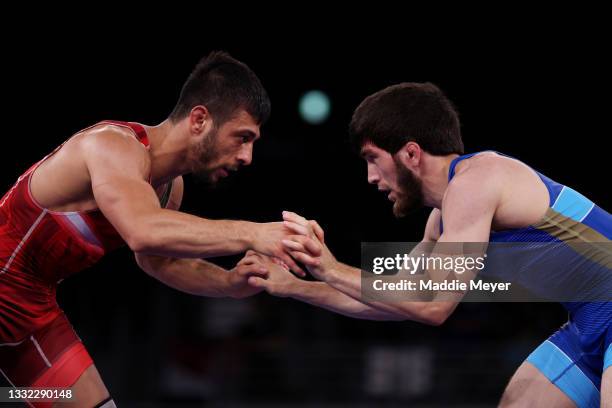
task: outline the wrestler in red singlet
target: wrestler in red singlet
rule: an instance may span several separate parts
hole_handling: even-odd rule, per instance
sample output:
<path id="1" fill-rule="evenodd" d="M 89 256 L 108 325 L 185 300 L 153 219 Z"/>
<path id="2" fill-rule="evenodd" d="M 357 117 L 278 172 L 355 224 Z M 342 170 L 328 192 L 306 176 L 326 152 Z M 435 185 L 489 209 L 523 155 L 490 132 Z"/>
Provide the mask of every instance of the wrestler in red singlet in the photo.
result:
<path id="1" fill-rule="evenodd" d="M 57 284 L 66 277 L 92 266 L 106 253 L 123 245 L 123 240 L 99 210 L 84 212 L 54 212 L 40 206 L 30 192 L 30 179 L 33 173 L 42 162 L 59 150 L 61 146 L 26 171 L 0 201 L 0 372 L 13 386 L 65 387 L 73 384 L 80 375 L 93 362 L 84 346 L 56 302 L 55 296 Z M 149 142 L 144 128 L 136 123 L 124 122 L 103 122 L 131 129 L 142 144 L 148 148 Z"/>

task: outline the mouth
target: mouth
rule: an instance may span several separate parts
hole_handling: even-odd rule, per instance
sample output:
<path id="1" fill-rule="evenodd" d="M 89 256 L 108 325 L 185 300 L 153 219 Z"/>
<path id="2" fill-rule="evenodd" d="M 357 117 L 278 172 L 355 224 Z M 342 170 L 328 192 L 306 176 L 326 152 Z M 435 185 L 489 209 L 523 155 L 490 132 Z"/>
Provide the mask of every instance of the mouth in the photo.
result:
<path id="1" fill-rule="evenodd" d="M 230 174 L 231 173 L 237 172 L 239 168 L 237 167 L 231 167 L 227 166 L 229 167 L 223 167 L 218 170 L 219 177 L 222 178 L 228 177 Z"/>
<path id="2" fill-rule="evenodd" d="M 394 195 L 392 190 L 388 188 L 378 188 L 378 192 L 379 191 L 383 193 L 387 193 L 387 197 L 390 201 L 394 202 L 396 199 Z"/>

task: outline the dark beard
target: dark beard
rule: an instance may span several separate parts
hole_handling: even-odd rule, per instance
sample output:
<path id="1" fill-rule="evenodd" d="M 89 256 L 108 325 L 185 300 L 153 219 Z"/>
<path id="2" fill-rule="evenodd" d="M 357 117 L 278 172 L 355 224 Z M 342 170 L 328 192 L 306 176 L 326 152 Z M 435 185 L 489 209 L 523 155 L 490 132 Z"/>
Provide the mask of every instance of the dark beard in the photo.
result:
<path id="1" fill-rule="evenodd" d="M 206 168 L 206 164 L 213 162 L 219 157 L 219 154 L 216 147 L 216 143 L 218 132 L 216 128 L 212 128 L 209 132 L 198 146 L 196 156 L 196 161 L 193 165 L 192 169 L 192 173 L 197 183 L 210 188 L 216 188 L 218 180 L 212 180 L 212 174 L 218 169 L 210 169 Z"/>
<path id="2" fill-rule="evenodd" d="M 422 191 L 422 182 L 408 169 L 401 163 L 394 158 L 394 160 L 398 176 L 398 184 L 399 190 L 397 193 L 397 198 L 393 207 L 393 211 L 396 218 L 401 218 L 410 214 L 423 207 L 424 199 Z"/>

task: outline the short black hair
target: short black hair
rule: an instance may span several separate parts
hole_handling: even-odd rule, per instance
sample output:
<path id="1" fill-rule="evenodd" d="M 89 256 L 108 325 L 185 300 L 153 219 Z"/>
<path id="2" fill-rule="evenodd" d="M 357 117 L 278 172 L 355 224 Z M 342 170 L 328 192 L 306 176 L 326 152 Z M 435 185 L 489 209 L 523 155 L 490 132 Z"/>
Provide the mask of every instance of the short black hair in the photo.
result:
<path id="1" fill-rule="evenodd" d="M 370 142 L 394 155 L 408 142 L 413 140 L 425 151 L 433 155 L 464 154 L 464 148 L 461 136 L 459 117 L 455 108 L 451 102 L 438 87 L 430 83 L 401 83 L 386 88 L 371 95 L 364 99 L 354 112 L 349 127 L 349 134 L 352 145 L 358 152 L 366 142 Z"/>
<path id="2" fill-rule="evenodd" d="M 235 59 L 225 52 L 219 51 L 214 51 L 200 60 L 188 78 L 183 86 L 177 103 L 169 117 L 174 122 L 186 117 L 194 106 L 203 105 L 209 110 L 217 127 L 222 124 L 233 116 L 238 109 L 245 109 L 259 125 L 265 123 L 269 117 L 271 108 L 269 97 L 259 79 L 247 65 Z"/>

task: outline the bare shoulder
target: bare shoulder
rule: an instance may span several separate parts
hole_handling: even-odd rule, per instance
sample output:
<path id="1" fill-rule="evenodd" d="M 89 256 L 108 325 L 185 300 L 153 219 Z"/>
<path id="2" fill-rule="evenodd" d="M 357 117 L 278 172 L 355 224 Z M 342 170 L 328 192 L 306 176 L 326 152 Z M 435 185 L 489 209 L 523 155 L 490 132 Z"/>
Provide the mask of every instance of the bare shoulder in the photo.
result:
<path id="1" fill-rule="evenodd" d="M 150 171 L 149 155 L 145 147 L 141 144 L 130 130 L 114 125 L 101 124 L 78 133 L 72 137 L 45 160 L 39 164 L 32 176 L 30 184 L 31 192 L 38 202 L 45 207 L 57 211 L 78 211 L 96 209 L 96 204 L 92 192 L 92 184 L 94 176 L 111 172 L 126 174 L 130 173 L 141 179 L 146 179 Z"/>
<path id="2" fill-rule="evenodd" d="M 444 227 L 444 232 L 441 238 L 447 239 L 451 238 L 459 242 L 481 242 L 487 239 L 491 228 L 492 221 L 501 201 L 506 176 L 504 166 L 493 157 L 486 154 L 490 157 L 473 157 L 472 159 L 463 161 L 458 164 L 455 175 L 449 183 L 442 200 L 441 217 Z"/>
<path id="3" fill-rule="evenodd" d="M 146 179 L 149 175 L 151 166 L 150 157 L 146 147 L 139 141 L 131 130 L 123 127 L 110 124 L 102 124 L 78 135 L 78 149 L 85 160 L 89 173 L 119 171 L 125 174 L 139 174 Z"/>
<path id="4" fill-rule="evenodd" d="M 105 155 L 109 153 L 121 153 L 121 155 L 132 155 L 136 157 L 148 158 L 147 149 L 136 137 L 132 130 L 121 126 L 110 124 L 101 124 L 81 133 L 77 136 L 75 141 L 85 153 L 98 154 Z"/>
<path id="5" fill-rule="evenodd" d="M 457 165 L 456 174 L 449 184 L 443 200 L 443 207 L 450 208 L 465 206 L 473 207 L 474 211 L 481 211 L 494 208 L 493 221 L 494 226 L 498 228 L 512 228 L 525 226 L 538 221 L 546 210 L 548 203 L 548 193 L 545 186 L 535 171 L 521 161 L 491 152 L 485 152 L 463 161 Z"/>
<path id="6" fill-rule="evenodd" d="M 494 152 L 484 152 L 465 160 L 461 161 L 456 168 L 455 175 L 449 184 L 447 192 L 458 195 L 469 194 L 475 194 L 479 196 L 489 196 L 492 194 L 505 193 L 508 187 L 524 180 L 533 182 L 539 179 L 532 169 L 518 160 L 508 157 L 500 155 Z"/>
<path id="7" fill-rule="evenodd" d="M 472 197 L 492 196 L 498 193 L 503 185 L 504 181 L 511 175 L 511 169 L 501 156 L 491 153 L 483 153 L 466 160 L 461 161 L 456 167 L 454 176 L 448 185 L 443 202 L 450 200 L 461 199 Z"/>
<path id="8" fill-rule="evenodd" d="M 494 180 L 498 180 L 512 175 L 512 172 L 523 168 L 527 169 L 529 168 L 517 160 L 508 157 L 502 156 L 494 152 L 484 152 L 462 161 L 457 166 L 455 172 L 455 177 L 451 180 L 451 184 L 458 179 L 466 182 L 470 180 L 476 181 L 479 179 L 483 181 Z"/>

